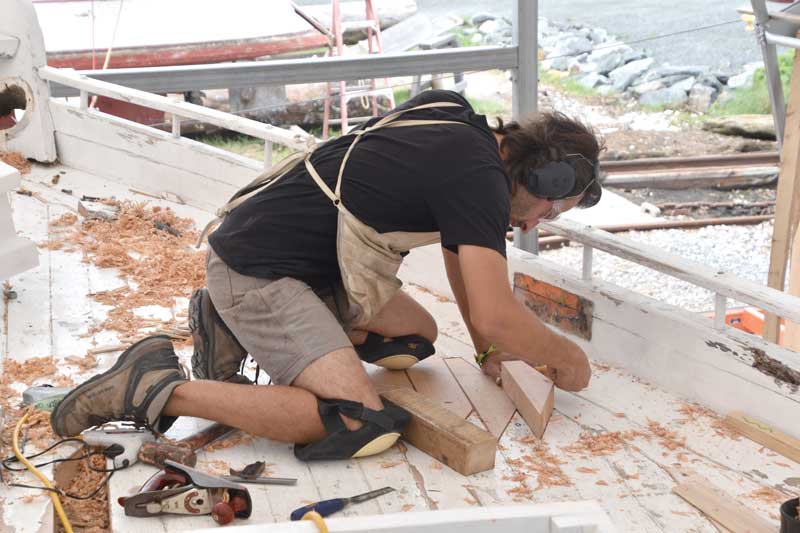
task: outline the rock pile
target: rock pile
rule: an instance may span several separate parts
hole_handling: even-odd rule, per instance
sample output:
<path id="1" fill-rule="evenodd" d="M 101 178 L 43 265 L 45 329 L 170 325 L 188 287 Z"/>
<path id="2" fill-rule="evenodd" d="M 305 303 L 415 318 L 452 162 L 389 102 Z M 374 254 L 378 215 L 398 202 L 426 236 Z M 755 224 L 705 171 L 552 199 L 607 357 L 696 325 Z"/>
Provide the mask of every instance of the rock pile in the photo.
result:
<path id="1" fill-rule="evenodd" d="M 643 105 L 669 109 L 686 108 L 695 113 L 705 113 L 716 99 L 732 89 L 750 85 L 759 63 L 745 65 L 743 73 L 733 76 L 717 72 L 705 66 L 682 66 L 660 65 L 643 50 L 634 49 L 601 28 L 594 28 L 581 24 L 560 24 L 540 17 L 538 33 L 542 69 L 562 72 L 583 86 L 604 95 L 619 94 L 633 98 Z M 472 17 L 462 31 L 474 45 L 506 45 L 512 42 L 512 26 L 509 20 L 486 13 L 479 13 Z"/>

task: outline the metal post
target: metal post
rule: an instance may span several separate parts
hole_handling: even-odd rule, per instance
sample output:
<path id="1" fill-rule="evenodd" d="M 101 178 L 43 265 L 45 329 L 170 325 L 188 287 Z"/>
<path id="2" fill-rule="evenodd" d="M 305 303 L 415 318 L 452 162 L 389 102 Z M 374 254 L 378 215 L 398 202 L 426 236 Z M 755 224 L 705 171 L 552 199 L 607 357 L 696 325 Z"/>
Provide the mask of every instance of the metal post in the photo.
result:
<path id="1" fill-rule="evenodd" d="M 178 139 L 181 135 L 181 121 L 179 116 L 172 114 L 172 136 Z"/>
<path id="2" fill-rule="evenodd" d="M 513 44 L 517 46 L 518 52 L 517 68 L 511 71 L 513 98 L 512 118 L 516 120 L 537 111 L 538 44 L 537 39 L 538 17 L 538 0 L 516 0 L 513 15 Z M 538 230 L 534 229 L 527 234 L 523 234 L 519 229 L 514 228 L 514 245 L 519 248 L 538 255 Z"/>
<path id="3" fill-rule="evenodd" d="M 717 293 L 715 295 L 715 303 L 714 326 L 717 329 L 721 330 L 725 328 L 726 322 L 726 318 L 727 300 L 725 296 Z"/>
<path id="4" fill-rule="evenodd" d="M 83 90 L 81 90 L 79 94 L 79 106 L 81 110 L 84 110 L 88 108 L 89 100 L 89 95 L 87 91 Z"/>
<path id="5" fill-rule="evenodd" d="M 782 84 L 780 78 L 776 45 L 768 42 L 766 36 L 767 27 L 769 16 L 765 0 L 751 0 L 755 21 L 755 30 L 758 42 L 761 48 L 765 69 L 765 75 L 767 82 L 777 140 L 779 145 L 782 145 L 785 126 L 785 101 Z"/>
<path id="6" fill-rule="evenodd" d="M 584 244 L 583 251 L 582 274 L 582 279 L 586 281 L 591 281 L 592 277 L 593 255 L 593 247 Z"/>
<path id="7" fill-rule="evenodd" d="M 265 140 L 264 151 L 264 170 L 268 170 L 272 167 L 273 145 L 272 141 Z"/>

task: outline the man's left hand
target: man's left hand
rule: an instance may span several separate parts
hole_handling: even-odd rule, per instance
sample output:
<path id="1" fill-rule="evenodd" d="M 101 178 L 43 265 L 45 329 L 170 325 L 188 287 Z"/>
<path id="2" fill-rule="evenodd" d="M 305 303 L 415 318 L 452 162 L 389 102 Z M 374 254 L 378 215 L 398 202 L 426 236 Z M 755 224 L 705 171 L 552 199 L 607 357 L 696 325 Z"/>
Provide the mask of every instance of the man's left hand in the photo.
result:
<path id="1" fill-rule="evenodd" d="M 501 369 L 501 363 L 504 361 L 508 361 L 521 360 L 521 358 L 503 351 L 494 351 L 486 357 L 482 366 L 482 369 L 485 374 L 493 378 L 498 385 L 500 385 Z M 551 375 L 552 370 L 548 369 L 543 373 L 551 379 L 555 379 L 555 375 Z M 527 362 L 531 367 L 538 368 L 533 363 Z"/>

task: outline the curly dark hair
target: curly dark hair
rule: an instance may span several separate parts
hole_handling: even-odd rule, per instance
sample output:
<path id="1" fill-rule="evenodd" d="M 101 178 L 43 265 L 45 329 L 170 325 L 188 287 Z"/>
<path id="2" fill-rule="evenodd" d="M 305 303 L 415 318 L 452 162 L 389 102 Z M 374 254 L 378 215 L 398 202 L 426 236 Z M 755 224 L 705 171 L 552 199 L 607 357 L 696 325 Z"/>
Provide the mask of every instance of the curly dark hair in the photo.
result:
<path id="1" fill-rule="evenodd" d="M 599 202 L 602 192 L 602 186 L 599 179 L 589 185 L 595 174 L 593 163 L 598 161 L 600 152 L 605 148 L 603 142 L 592 128 L 578 120 L 559 112 L 546 112 L 536 114 L 521 122 L 513 121 L 505 124 L 499 117 L 493 131 L 503 136 L 500 146 L 504 156 L 507 171 L 513 182 L 524 187 L 533 195 L 537 193 L 527 188 L 529 169 L 538 167 L 551 161 L 562 161 L 569 154 L 580 154 L 586 159 L 580 158 L 576 164 L 576 184 L 568 196 L 577 195 L 586 190 L 578 205 L 580 207 L 591 207 Z"/>

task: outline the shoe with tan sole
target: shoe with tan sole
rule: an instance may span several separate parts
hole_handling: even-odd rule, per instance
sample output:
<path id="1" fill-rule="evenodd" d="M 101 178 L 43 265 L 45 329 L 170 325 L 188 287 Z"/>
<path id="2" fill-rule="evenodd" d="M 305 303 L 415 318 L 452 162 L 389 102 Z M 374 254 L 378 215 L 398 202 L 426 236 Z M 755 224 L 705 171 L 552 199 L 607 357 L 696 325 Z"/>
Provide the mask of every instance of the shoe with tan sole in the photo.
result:
<path id="1" fill-rule="evenodd" d="M 161 413 L 175 387 L 189 381 L 176 355 L 168 336 L 152 336 L 139 341 L 123 352 L 112 368 L 93 377 L 73 390 L 58 403 L 50 418 L 52 428 L 59 436 L 66 437 L 76 435 L 89 428 L 113 421 L 129 421 L 163 434 L 177 418 L 162 416 Z"/>

